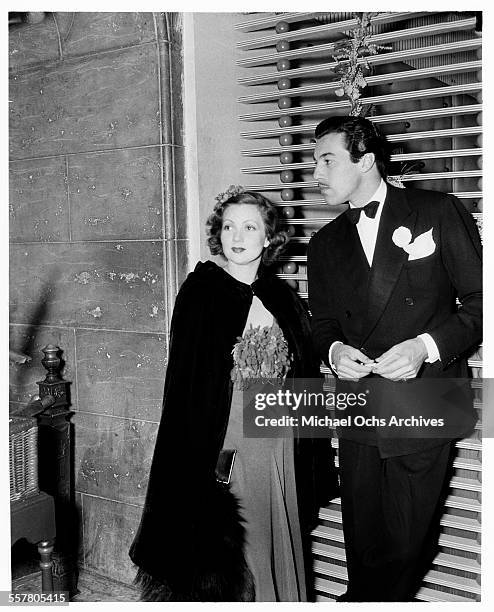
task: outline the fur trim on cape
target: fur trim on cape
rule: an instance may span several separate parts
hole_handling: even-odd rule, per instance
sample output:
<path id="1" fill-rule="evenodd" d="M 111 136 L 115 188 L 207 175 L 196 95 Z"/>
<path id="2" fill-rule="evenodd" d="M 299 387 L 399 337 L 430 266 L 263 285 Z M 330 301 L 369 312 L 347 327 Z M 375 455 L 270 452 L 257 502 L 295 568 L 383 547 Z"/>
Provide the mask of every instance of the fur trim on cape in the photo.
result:
<path id="1" fill-rule="evenodd" d="M 190 526 L 195 534 L 190 551 L 190 563 L 183 568 L 180 576 L 175 575 L 165 582 L 152 576 L 142 568 L 138 570 L 134 583 L 141 588 L 141 601 L 196 601 L 200 602 L 219 601 L 255 601 L 255 588 L 253 576 L 244 557 L 245 531 L 239 503 L 227 486 L 217 483 L 212 492 L 211 503 L 205 504 L 213 511 L 203 508 L 201 516 L 196 525 Z"/>

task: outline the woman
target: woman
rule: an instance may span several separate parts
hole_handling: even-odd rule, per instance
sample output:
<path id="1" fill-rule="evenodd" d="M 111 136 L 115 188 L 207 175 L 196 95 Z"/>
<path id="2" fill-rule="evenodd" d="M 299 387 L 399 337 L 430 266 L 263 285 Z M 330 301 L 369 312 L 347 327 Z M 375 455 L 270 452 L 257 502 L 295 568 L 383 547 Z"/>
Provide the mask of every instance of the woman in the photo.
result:
<path id="1" fill-rule="evenodd" d="M 198 264 L 182 286 L 176 300 L 171 326 L 169 360 L 166 374 L 163 409 L 140 527 L 129 554 L 139 569 L 136 580 L 142 588 L 142 599 L 149 601 L 306 601 L 309 587 L 304 566 L 309 567 L 308 534 L 315 523 L 318 508 L 335 495 L 336 479 L 328 440 L 297 440 L 294 448 L 293 439 L 249 439 L 242 436 L 241 390 L 247 370 L 242 357 L 246 336 L 260 348 L 256 356 L 257 370 L 271 376 L 318 377 L 318 365 L 311 348 L 309 322 L 305 308 L 294 291 L 267 269 L 286 242 L 286 235 L 278 231 L 275 207 L 261 195 L 232 186 L 220 196 L 208 223 L 210 251 L 227 259 L 225 269 L 210 261 Z M 237 449 L 230 485 L 217 482 L 216 465 L 223 448 Z M 263 351 L 268 336 L 274 338 L 278 356 L 267 370 Z M 250 374 L 257 374 L 250 357 Z"/>

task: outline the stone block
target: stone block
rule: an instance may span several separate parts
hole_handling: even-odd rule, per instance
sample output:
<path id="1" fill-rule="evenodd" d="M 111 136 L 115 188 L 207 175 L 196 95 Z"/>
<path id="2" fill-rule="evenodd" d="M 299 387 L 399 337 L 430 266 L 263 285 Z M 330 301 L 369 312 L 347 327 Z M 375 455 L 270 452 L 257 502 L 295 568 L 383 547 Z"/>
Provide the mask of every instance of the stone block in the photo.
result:
<path id="1" fill-rule="evenodd" d="M 10 294 L 12 322 L 30 325 L 47 325 L 164 333 L 165 309 L 163 285 L 163 253 L 161 243 L 123 241 L 121 242 L 95 243 L 12 245 L 10 259 Z"/>
<path id="2" fill-rule="evenodd" d="M 69 161 L 68 181 L 71 212 L 72 235 L 74 240 L 82 241 L 108 239 L 160 239 L 163 231 L 162 198 L 162 190 L 173 193 L 173 185 L 162 185 L 160 147 L 149 147 L 70 156 Z"/>
<path id="3" fill-rule="evenodd" d="M 155 44 L 120 49 L 118 53 L 101 53 L 35 67 L 12 73 L 10 80 L 10 159 L 22 159 L 41 156 L 104 150 L 160 143 L 160 131 L 158 61 Z"/>
<path id="4" fill-rule="evenodd" d="M 75 491 L 130 504 L 142 505 L 144 503 L 158 425 L 150 422 L 77 412 L 73 417 L 75 436 Z"/>
<path id="5" fill-rule="evenodd" d="M 9 28 L 8 37 L 9 41 L 9 67 L 15 70 L 27 66 L 60 59 L 59 41 L 56 24 L 51 13 L 45 13 L 44 19 L 39 23 L 22 23 Z"/>
<path id="6" fill-rule="evenodd" d="M 131 584 L 136 575 L 136 569 L 128 555 L 128 551 L 133 540 L 140 519 L 141 509 L 130 505 L 92 497 L 85 495 L 83 499 L 83 515 L 84 539 L 83 544 L 84 566 L 89 570 L 93 570 L 99 574 L 127 584 Z"/>
<path id="7" fill-rule="evenodd" d="M 163 392 L 166 367 L 166 336 L 158 334 L 87 330 L 76 330 L 77 364 L 77 374 L 79 389 L 77 410 L 86 412 L 140 419 L 158 422 L 161 414 Z"/>
<path id="8" fill-rule="evenodd" d="M 66 166 L 64 156 L 55 158 L 14 162 L 10 164 L 9 181 L 9 218 L 10 240 L 14 242 L 38 242 L 68 241 L 70 236 L 69 231 L 69 212 L 66 182 Z"/>
<path id="9" fill-rule="evenodd" d="M 155 40 L 155 31 L 152 13 L 140 12 L 75 12 L 70 22 L 64 19 L 64 26 L 61 30 L 62 40 L 62 49 L 65 58 L 138 45 Z"/>

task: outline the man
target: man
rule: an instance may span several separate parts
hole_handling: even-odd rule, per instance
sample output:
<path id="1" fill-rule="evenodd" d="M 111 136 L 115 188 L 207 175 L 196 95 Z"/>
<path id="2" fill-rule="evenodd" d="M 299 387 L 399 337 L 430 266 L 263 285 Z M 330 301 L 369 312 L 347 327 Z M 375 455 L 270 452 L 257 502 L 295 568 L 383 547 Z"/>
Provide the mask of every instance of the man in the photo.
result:
<path id="1" fill-rule="evenodd" d="M 365 118 L 329 117 L 315 128 L 315 178 L 329 207 L 349 202 L 349 209 L 319 231 L 310 241 L 308 256 L 309 305 L 312 313 L 314 342 L 321 358 L 340 379 L 356 380 L 381 377 L 391 389 L 403 389 L 403 379 L 426 378 L 459 378 L 467 376 L 466 356 L 481 340 L 482 311 L 480 239 L 473 219 L 456 198 L 439 192 L 394 187 L 386 182 L 387 142 L 375 125 Z M 454 442 L 439 438 L 410 439 L 382 437 L 372 427 L 358 437 L 343 433 L 339 443 L 342 512 L 349 584 L 342 601 L 411 601 L 434 555 L 445 484 L 448 480 Z M 458 297 L 462 308 L 455 306 Z"/>

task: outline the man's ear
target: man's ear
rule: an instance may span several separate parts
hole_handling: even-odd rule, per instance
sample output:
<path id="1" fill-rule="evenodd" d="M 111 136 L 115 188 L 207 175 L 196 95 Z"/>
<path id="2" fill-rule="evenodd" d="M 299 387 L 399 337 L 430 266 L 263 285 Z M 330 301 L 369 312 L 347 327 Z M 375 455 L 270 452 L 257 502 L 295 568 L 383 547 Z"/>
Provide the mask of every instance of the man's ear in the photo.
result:
<path id="1" fill-rule="evenodd" d="M 367 153 L 365 153 L 360 160 L 361 168 L 362 172 L 367 172 L 371 170 L 375 165 L 375 154 L 371 152 Z"/>

